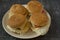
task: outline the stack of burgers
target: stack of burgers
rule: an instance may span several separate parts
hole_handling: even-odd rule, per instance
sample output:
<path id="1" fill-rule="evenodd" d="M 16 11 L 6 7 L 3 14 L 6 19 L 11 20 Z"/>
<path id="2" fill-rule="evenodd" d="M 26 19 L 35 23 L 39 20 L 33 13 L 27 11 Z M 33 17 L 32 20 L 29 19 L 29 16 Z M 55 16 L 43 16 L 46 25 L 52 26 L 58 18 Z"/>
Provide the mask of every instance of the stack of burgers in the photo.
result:
<path id="1" fill-rule="evenodd" d="M 42 27 L 46 26 L 48 24 L 48 20 L 49 20 L 45 10 L 44 10 L 43 6 L 40 2 L 36 1 L 32 1 L 28 2 L 28 4 L 26 6 L 26 8 L 20 4 L 16 4 L 12 5 L 12 6 L 9 10 L 9 17 L 7 23 L 7 28 L 13 32 L 21 34 L 23 34 L 27 33 L 30 29 L 35 32 L 38 32 L 36 30 L 40 29 Z"/>

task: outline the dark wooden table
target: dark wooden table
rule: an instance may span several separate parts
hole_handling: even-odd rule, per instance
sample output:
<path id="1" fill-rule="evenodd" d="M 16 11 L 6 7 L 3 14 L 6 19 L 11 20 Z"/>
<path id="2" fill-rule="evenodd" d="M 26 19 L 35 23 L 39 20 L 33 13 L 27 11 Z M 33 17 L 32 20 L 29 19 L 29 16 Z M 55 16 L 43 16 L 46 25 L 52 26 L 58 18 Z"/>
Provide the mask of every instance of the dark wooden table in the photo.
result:
<path id="1" fill-rule="evenodd" d="M 31 40 L 60 40 L 60 0 L 39 0 L 44 6 L 44 8 L 48 11 L 51 16 L 52 20 L 49 32 L 45 35 L 44 36 L 36 37 L 38 38 L 28 39 Z M 1 1 L 0 2 L 0 40 L 21 40 L 23 39 L 19 39 L 11 36 L 5 32 L 2 26 L 2 18 L 7 11 L 8 10 L 10 10 L 8 9 L 12 6 L 11 5 L 16 3 L 25 4 L 29 1 L 31 0 L 3 0 Z"/>

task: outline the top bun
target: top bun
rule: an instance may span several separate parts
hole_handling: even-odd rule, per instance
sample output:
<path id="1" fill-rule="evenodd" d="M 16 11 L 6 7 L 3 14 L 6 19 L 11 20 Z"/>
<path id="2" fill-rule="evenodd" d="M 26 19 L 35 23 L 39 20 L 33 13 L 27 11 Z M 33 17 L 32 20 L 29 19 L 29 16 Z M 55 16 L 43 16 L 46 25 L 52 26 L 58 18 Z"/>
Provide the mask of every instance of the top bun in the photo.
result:
<path id="1" fill-rule="evenodd" d="M 40 13 L 42 11 L 42 7 L 43 8 L 41 3 L 37 1 L 31 1 L 29 2 L 28 2 L 27 6 L 29 11 L 33 13 Z"/>
<path id="2" fill-rule="evenodd" d="M 16 28 L 20 27 L 25 21 L 25 16 L 21 15 L 22 14 L 17 14 L 16 16 L 16 14 L 12 16 L 8 19 L 7 24 L 8 25 L 11 27 Z"/>
<path id="3" fill-rule="evenodd" d="M 21 14 L 26 15 L 28 12 L 26 8 L 20 4 L 16 4 L 12 5 L 12 7 L 10 8 L 10 12 L 14 13 L 15 14 Z"/>
<path id="4" fill-rule="evenodd" d="M 45 26 L 48 22 L 48 18 L 46 14 L 45 13 L 41 13 L 39 14 L 35 14 L 30 17 L 30 20 L 33 26 L 40 27 Z"/>

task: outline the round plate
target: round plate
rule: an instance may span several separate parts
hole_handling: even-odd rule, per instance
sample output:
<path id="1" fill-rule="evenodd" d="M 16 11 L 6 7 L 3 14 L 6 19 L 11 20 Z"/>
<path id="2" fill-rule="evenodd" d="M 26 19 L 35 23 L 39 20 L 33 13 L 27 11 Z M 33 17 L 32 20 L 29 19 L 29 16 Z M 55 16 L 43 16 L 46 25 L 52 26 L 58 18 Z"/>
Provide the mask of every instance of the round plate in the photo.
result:
<path id="1" fill-rule="evenodd" d="M 2 24 L 4 29 L 8 34 L 17 38 L 28 39 L 37 37 L 41 35 L 40 33 L 37 34 L 31 31 L 30 31 L 24 35 L 20 35 L 12 32 L 7 28 L 6 22 L 8 18 L 9 11 L 7 11 L 3 17 Z M 49 19 L 49 24 L 47 25 L 48 29 L 49 29 L 51 21 L 51 18 L 48 12 L 46 13 Z M 26 5 L 22 5 L 25 6 L 26 8 Z M 45 32 L 45 34 L 46 34 L 46 33 Z"/>

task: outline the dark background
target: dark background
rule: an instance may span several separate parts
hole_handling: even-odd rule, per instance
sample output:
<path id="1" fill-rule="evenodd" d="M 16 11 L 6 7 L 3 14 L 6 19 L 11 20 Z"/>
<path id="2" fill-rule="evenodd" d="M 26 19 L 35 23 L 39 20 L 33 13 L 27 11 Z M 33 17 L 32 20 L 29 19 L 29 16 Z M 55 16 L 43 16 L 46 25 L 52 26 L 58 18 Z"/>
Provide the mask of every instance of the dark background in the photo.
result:
<path id="1" fill-rule="evenodd" d="M 48 11 L 51 16 L 52 20 L 50 29 L 48 33 L 46 35 L 35 38 L 31 39 L 28 40 L 60 40 L 60 1 L 58 0 L 37 0 L 39 1 L 43 4 L 45 9 Z M 19 39 L 11 36 L 5 32 L 2 26 L 2 18 L 7 11 L 11 6 L 11 5 L 16 3 L 25 4 L 29 1 L 31 0 L 0 0 L 0 40 L 21 40 L 23 39 Z"/>

